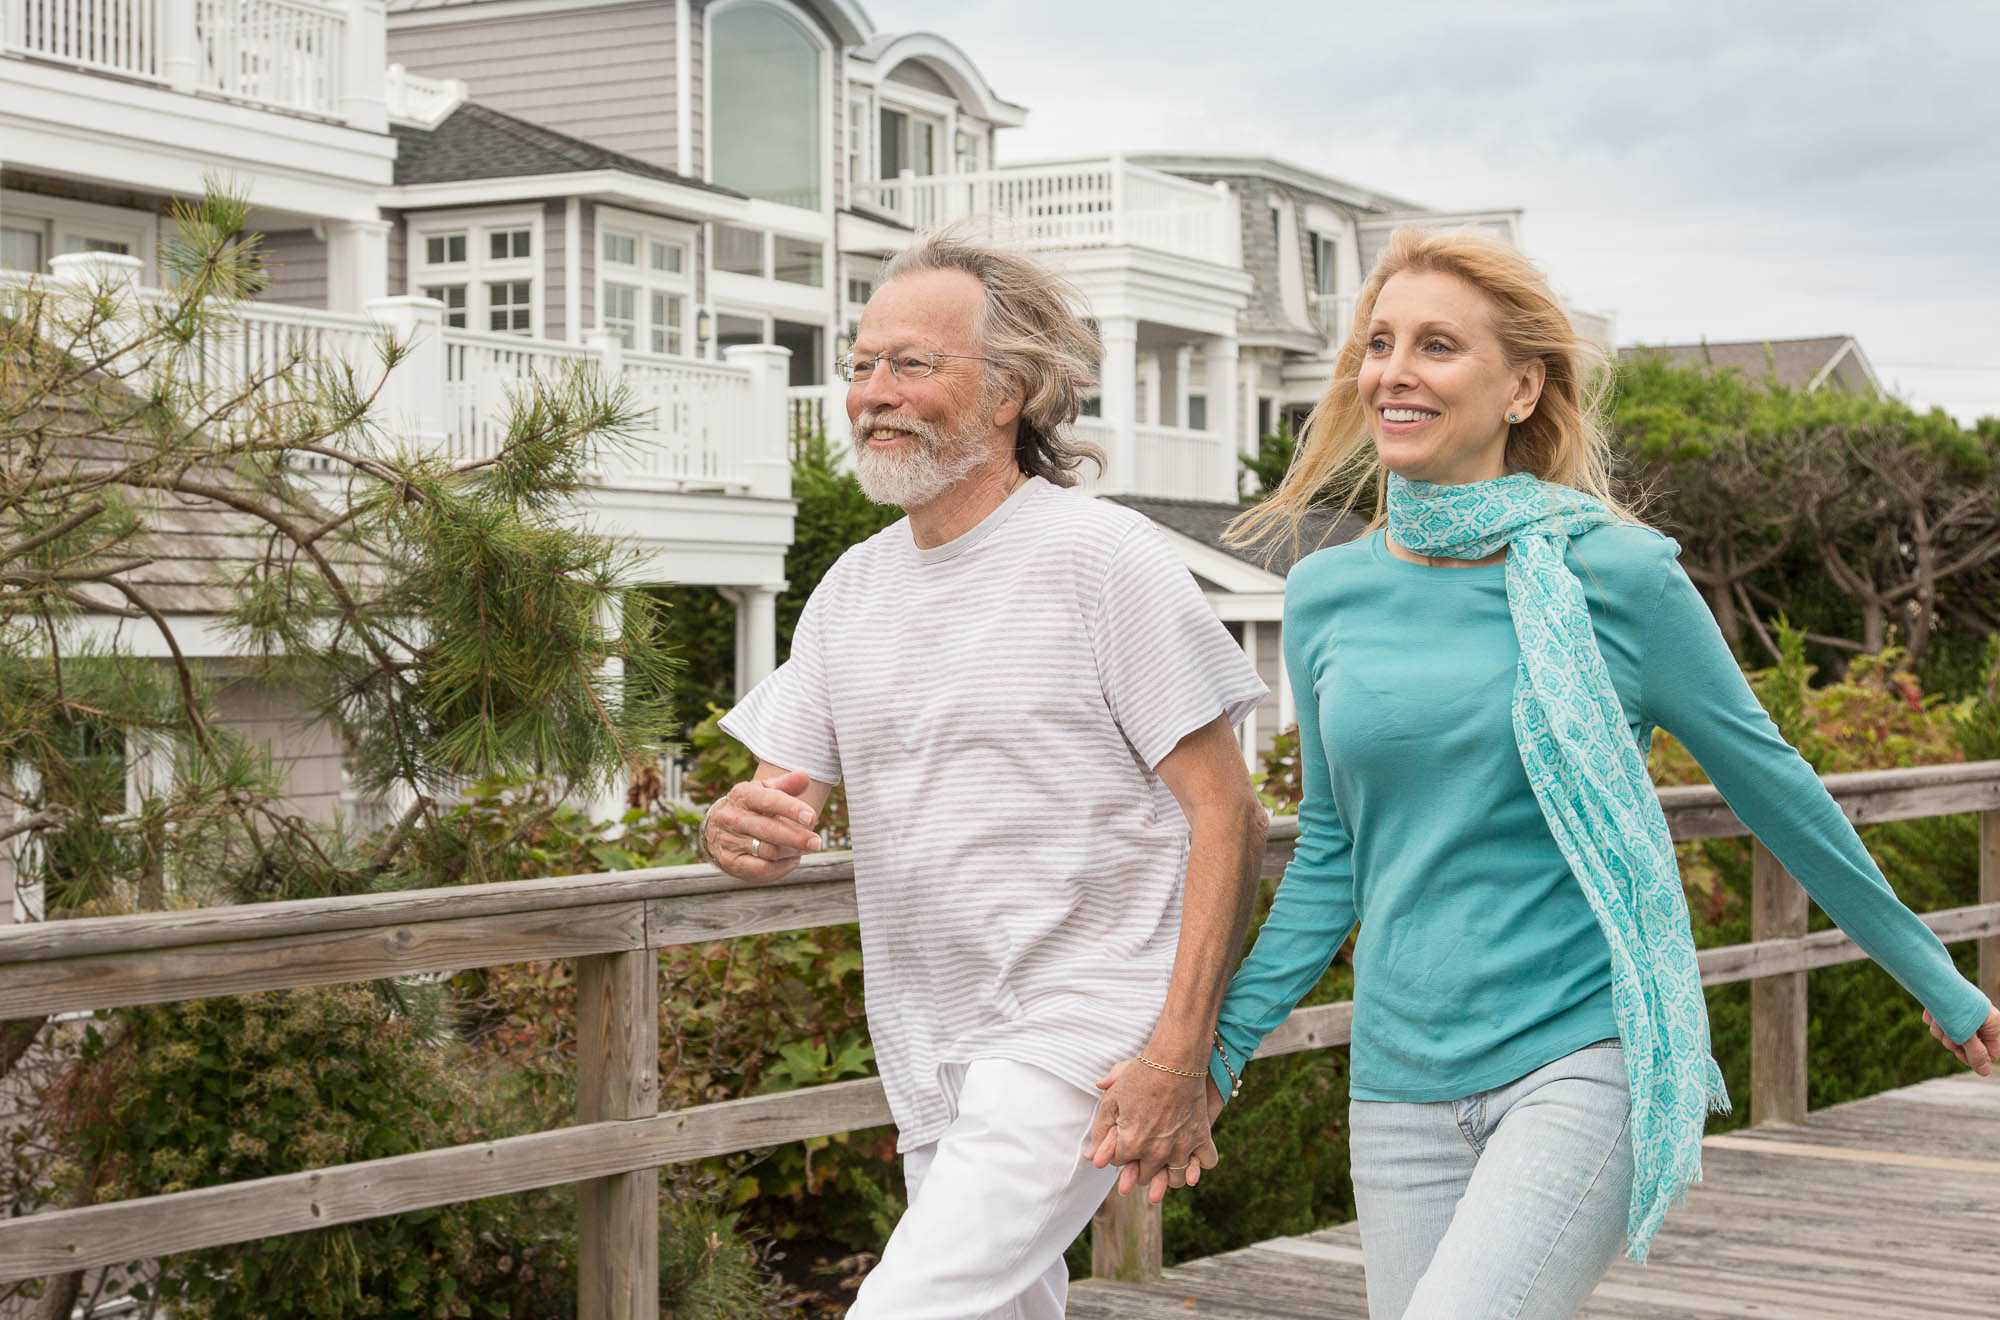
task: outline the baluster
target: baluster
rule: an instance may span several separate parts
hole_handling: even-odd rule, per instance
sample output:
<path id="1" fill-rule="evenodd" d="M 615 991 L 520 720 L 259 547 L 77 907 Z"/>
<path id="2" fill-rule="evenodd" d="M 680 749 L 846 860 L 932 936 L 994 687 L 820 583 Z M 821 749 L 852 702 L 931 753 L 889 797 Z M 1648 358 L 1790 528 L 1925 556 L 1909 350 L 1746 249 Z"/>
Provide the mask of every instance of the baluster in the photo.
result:
<path id="1" fill-rule="evenodd" d="M 1978 900 L 1982 904 L 2000 904 L 2000 809 L 1988 809 L 1980 815 L 1979 882 Z M 2000 933 L 1978 941 L 1978 983 L 1989 999 L 2000 1003 Z"/>

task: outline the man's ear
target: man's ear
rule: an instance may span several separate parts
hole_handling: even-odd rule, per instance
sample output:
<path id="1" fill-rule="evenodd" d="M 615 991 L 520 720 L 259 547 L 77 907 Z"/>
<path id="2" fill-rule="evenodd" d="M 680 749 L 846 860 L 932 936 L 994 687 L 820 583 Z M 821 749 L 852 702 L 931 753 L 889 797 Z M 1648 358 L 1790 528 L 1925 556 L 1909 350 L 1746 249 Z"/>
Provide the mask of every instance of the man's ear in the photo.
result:
<path id="1" fill-rule="evenodd" d="M 1025 391 L 1017 387 L 1008 391 L 1000 400 L 991 417 L 991 425 L 998 429 L 1014 424 L 1020 417 L 1025 404 Z"/>

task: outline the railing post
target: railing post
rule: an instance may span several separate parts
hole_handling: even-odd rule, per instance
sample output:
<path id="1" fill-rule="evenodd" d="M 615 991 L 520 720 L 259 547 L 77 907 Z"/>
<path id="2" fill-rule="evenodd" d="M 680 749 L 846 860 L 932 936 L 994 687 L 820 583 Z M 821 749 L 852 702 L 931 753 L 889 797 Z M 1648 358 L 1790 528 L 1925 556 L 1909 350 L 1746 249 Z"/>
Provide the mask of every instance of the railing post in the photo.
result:
<path id="1" fill-rule="evenodd" d="M 443 336 L 444 305 L 436 299 L 406 296 L 371 299 L 366 306 L 367 313 L 409 351 L 389 377 L 381 395 L 385 432 L 425 452 L 440 452 L 449 440 L 446 422 L 447 359 Z M 459 437 L 466 446 L 476 442 L 477 436 Z"/>
<path id="2" fill-rule="evenodd" d="M 790 499 L 790 426 L 789 399 L 790 349 L 759 344 L 732 346 L 723 352 L 729 365 L 749 368 L 751 397 L 744 421 L 748 433 L 730 446 L 741 457 L 736 460 L 736 474 L 748 482 L 750 494 L 779 499 Z"/>
<path id="3" fill-rule="evenodd" d="M 1112 246 L 1121 246 L 1128 242 L 1128 184 L 1126 163 L 1122 153 L 1113 153 L 1109 160 L 1111 221 L 1108 243 Z"/>
<path id="4" fill-rule="evenodd" d="M 649 1117 L 658 1111 L 658 970 L 655 952 L 643 949 L 577 959 L 578 1120 L 582 1123 Z M 656 1168 L 580 1182 L 578 1188 L 579 1320 L 658 1320 L 659 1176 Z"/>
<path id="5" fill-rule="evenodd" d="M 1162 1206 L 1149 1202 L 1145 1186 L 1139 1186 L 1128 1196 L 1112 1191 L 1094 1215 L 1092 1225 L 1092 1278 L 1148 1284 L 1160 1280 L 1163 1265 Z"/>
<path id="6" fill-rule="evenodd" d="M 1978 901 L 1982 904 L 2000 903 L 2000 808 L 1983 811 L 1980 818 L 1979 881 Z M 1991 1001 L 2000 1003 L 2000 934 L 1978 940 L 1978 985 Z"/>
<path id="7" fill-rule="evenodd" d="M 1807 1113 L 1807 1001 L 1806 972 L 1792 972 L 1757 978 L 1751 985 L 1751 1123 L 1803 1123 Z M 1751 939 L 1755 941 L 1801 936 L 1808 932 L 1809 901 L 1804 891 L 1760 841 L 1753 840 Z"/>

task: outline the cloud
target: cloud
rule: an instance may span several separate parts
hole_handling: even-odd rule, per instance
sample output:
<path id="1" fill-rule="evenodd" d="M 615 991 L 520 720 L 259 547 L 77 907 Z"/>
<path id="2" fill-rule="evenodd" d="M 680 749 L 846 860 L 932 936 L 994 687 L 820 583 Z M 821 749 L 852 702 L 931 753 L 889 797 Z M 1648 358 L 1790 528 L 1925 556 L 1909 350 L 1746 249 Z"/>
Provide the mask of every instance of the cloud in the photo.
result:
<path id="1" fill-rule="evenodd" d="M 1920 0 L 1893 6 L 1790 0 L 1496 3 L 1442 0 L 1419 7 L 1274 0 L 1219 8 L 1081 0 L 1016 0 L 1005 7 L 951 0 L 869 0 L 882 30 L 935 29 L 964 47 L 1000 93 L 1030 107 L 1029 126 L 1002 137 L 1002 160 L 1152 148 L 1235 150 L 1282 156 L 1370 187 L 1442 207 L 1522 206 L 1528 246 L 1579 304 L 1616 309 L 1622 335 L 1653 340 L 1851 331 L 1877 360 L 1993 367 L 1990 380 L 1963 369 L 1922 378 L 1966 380 L 1965 396 L 2000 392 L 2000 243 L 2000 155 L 1990 144 L 2000 117 L 2000 6 Z"/>

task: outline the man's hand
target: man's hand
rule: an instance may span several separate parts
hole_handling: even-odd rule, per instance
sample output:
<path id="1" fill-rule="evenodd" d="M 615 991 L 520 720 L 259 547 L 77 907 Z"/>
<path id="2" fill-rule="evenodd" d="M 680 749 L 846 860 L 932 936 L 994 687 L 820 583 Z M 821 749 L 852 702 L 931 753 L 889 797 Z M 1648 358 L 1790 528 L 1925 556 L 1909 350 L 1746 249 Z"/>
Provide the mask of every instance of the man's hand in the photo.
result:
<path id="1" fill-rule="evenodd" d="M 731 876 L 753 883 L 773 883 L 791 872 L 805 853 L 819 851 L 822 842 L 813 827 L 829 790 L 802 771 L 785 771 L 766 766 L 757 779 L 735 785 L 708 811 L 702 826 L 703 843 L 717 866 Z M 777 771 L 767 777 L 761 774 L 766 769 Z"/>
<path id="2" fill-rule="evenodd" d="M 1168 1189 L 1197 1184 L 1202 1168 L 1213 1168 L 1220 1158 L 1208 1131 L 1213 1113 L 1220 1109 L 1220 1097 L 1211 1080 L 1179 1076 L 1134 1060 L 1119 1063 L 1097 1085 L 1105 1092 L 1094 1115 L 1089 1139 L 1092 1163 L 1099 1168 L 1122 1164 L 1117 1190 L 1124 1195 L 1145 1183 L 1149 1201 L 1159 1204 Z"/>
<path id="3" fill-rule="evenodd" d="M 1924 1014 L 1924 1020 L 1931 1033 L 1955 1055 L 1961 1063 L 1983 1077 L 1990 1075 L 1995 1063 L 2000 1061 L 2000 1007 L 1990 1008 L 1988 1017 L 1965 1042 L 1953 1042 L 1946 1034 L 1928 1010 Z"/>

